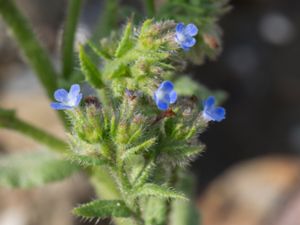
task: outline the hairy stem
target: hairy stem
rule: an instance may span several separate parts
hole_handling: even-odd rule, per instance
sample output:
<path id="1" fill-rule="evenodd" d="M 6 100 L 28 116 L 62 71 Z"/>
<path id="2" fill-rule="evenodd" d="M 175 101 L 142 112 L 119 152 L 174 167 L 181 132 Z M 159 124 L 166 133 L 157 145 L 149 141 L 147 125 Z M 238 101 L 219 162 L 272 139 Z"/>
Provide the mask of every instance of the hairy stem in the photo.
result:
<path id="1" fill-rule="evenodd" d="M 21 133 L 27 136 L 40 143 L 45 145 L 51 149 L 57 152 L 61 152 L 62 153 L 66 151 L 68 145 L 62 140 L 48 133 L 43 130 L 25 122 L 17 118 L 14 112 L 9 110 L 0 109 L 0 128 L 4 128 L 13 130 Z"/>
<path id="2" fill-rule="evenodd" d="M 65 79 L 67 79 L 71 74 L 73 69 L 74 59 L 74 43 L 76 31 L 76 28 L 79 20 L 82 3 L 82 0 L 69 0 L 69 3 L 67 13 L 66 23 L 65 23 L 63 39 L 62 52 L 62 73 Z"/>
<path id="3" fill-rule="evenodd" d="M 57 87 L 56 78 L 57 78 L 57 74 L 46 51 L 44 50 L 34 34 L 31 27 L 28 22 L 16 6 L 13 0 L 0 0 L 0 14 L 11 30 L 15 38 L 25 55 L 28 62 L 35 72 L 39 79 L 42 84 L 46 90 L 49 97 L 52 98 L 53 93 Z"/>

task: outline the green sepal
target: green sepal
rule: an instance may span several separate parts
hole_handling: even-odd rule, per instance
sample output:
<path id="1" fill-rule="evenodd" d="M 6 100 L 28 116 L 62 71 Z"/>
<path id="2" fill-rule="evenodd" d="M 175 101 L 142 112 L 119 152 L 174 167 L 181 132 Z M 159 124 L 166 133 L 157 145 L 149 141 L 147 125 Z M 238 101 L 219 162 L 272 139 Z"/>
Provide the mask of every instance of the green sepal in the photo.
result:
<path id="1" fill-rule="evenodd" d="M 4 155 L 0 157 L 0 186 L 12 188 L 28 188 L 40 186 L 44 184 L 61 180 L 70 176 L 75 172 L 79 170 L 79 167 L 59 157 L 55 154 L 47 152 L 41 151 L 33 152 L 18 154 Z"/>
<path id="2" fill-rule="evenodd" d="M 99 218 L 118 217 L 130 217 L 131 215 L 131 211 L 127 208 L 125 203 L 123 201 L 119 200 L 96 200 L 85 204 L 80 205 L 80 206 L 73 209 L 73 213 L 78 216 L 80 216 L 84 218 Z"/>
<path id="3" fill-rule="evenodd" d="M 104 84 L 101 78 L 101 74 L 97 67 L 92 61 L 88 55 L 86 54 L 83 46 L 80 46 L 79 55 L 81 69 L 85 76 L 88 82 L 93 86 L 98 89 L 100 89 L 104 87 Z"/>

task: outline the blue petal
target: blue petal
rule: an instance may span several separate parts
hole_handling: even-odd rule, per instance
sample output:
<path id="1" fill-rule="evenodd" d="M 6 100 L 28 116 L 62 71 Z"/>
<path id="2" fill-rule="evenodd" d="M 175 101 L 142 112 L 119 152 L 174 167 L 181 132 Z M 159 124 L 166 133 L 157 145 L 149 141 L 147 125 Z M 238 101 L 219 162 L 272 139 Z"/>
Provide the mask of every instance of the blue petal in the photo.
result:
<path id="1" fill-rule="evenodd" d="M 195 45 L 196 43 L 196 39 L 192 37 L 187 37 L 183 43 L 182 41 L 182 45 L 186 47 L 191 47 Z"/>
<path id="2" fill-rule="evenodd" d="M 219 122 L 223 120 L 224 118 L 225 120 L 225 113 L 226 113 L 224 108 L 222 107 L 218 107 L 214 110 L 215 120 Z"/>
<path id="3" fill-rule="evenodd" d="M 156 100 L 156 104 L 158 104 L 158 102 L 164 102 L 168 104 L 170 103 L 170 98 L 169 93 L 165 92 L 157 91 L 156 95 L 157 99 Z"/>
<path id="4" fill-rule="evenodd" d="M 71 99 L 74 98 L 78 97 L 77 96 L 80 92 L 80 85 L 76 84 L 73 84 L 70 89 L 69 94 L 69 96 L 67 96 Z"/>
<path id="5" fill-rule="evenodd" d="M 73 108 L 71 107 L 61 103 L 56 102 L 52 102 L 50 106 L 55 110 L 68 110 Z"/>
<path id="6" fill-rule="evenodd" d="M 187 47 L 183 45 L 181 45 L 181 47 L 185 52 L 186 50 L 186 52 L 190 50 L 190 47 Z"/>
<path id="7" fill-rule="evenodd" d="M 184 33 L 190 35 L 190 36 L 194 36 L 197 35 L 198 31 L 198 28 L 193 24 L 189 24 L 185 27 L 184 32 Z"/>
<path id="8" fill-rule="evenodd" d="M 171 104 L 175 103 L 177 99 L 177 95 L 176 91 L 172 90 L 174 91 L 171 91 L 169 95 L 170 99 L 170 104 Z"/>
<path id="9" fill-rule="evenodd" d="M 170 81 L 164 81 L 164 83 L 163 81 L 159 87 L 159 91 L 167 92 L 171 92 L 173 90 L 174 86 L 172 82 Z"/>
<path id="10" fill-rule="evenodd" d="M 165 111 L 166 110 L 169 108 L 169 104 L 166 102 L 162 101 L 158 101 L 157 104 L 158 109 Z"/>
<path id="11" fill-rule="evenodd" d="M 65 102 L 67 101 L 68 93 L 65 89 L 59 89 L 54 92 L 54 97 L 56 101 L 61 102 Z"/>
<path id="12" fill-rule="evenodd" d="M 158 91 L 155 91 L 153 95 L 153 99 L 156 103 L 157 101 L 157 97 L 156 92 Z"/>
<path id="13" fill-rule="evenodd" d="M 205 99 L 203 104 L 204 108 L 211 108 L 215 103 L 215 97 L 211 96 L 209 96 L 206 100 Z"/>
<path id="14" fill-rule="evenodd" d="M 74 107 L 75 105 L 77 107 L 80 103 L 81 100 L 83 96 L 81 92 L 77 97 L 75 103 Z"/>
<path id="15" fill-rule="evenodd" d="M 183 23 L 178 23 L 176 26 L 176 32 L 180 32 L 179 33 L 183 32 L 184 28 L 185 27 Z"/>

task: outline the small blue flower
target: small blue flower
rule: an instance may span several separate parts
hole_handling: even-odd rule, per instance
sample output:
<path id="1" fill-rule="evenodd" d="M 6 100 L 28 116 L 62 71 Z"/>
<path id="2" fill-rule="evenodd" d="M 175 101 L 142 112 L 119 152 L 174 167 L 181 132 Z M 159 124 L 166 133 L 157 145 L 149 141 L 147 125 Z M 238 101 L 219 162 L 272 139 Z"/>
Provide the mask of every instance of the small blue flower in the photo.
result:
<path id="1" fill-rule="evenodd" d="M 154 93 L 153 98 L 158 108 L 159 109 L 163 111 L 167 110 L 169 107 L 169 105 L 175 103 L 177 99 L 177 93 L 175 92 L 173 83 L 170 81 L 165 81 L 161 83 L 159 87 Z"/>
<path id="2" fill-rule="evenodd" d="M 77 84 L 73 84 L 71 87 L 69 92 L 68 92 L 64 89 L 59 89 L 55 91 L 54 96 L 54 97 L 57 102 L 53 102 L 51 103 L 51 107 L 56 110 L 69 110 L 74 108 L 78 106 L 82 98 L 82 93 L 80 93 L 80 86 Z"/>
<path id="3" fill-rule="evenodd" d="M 215 99 L 213 96 L 209 96 L 203 103 L 204 109 L 202 113 L 203 118 L 208 121 L 215 121 L 219 122 L 225 119 L 225 109 L 222 107 L 216 107 L 215 104 Z"/>
<path id="4" fill-rule="evenodd" d="M 179 23 L 176 25 L 176 29 L 175 40 L 181 47 L 182 48 L 187 51 L 188 49 L 189 51 L 190 47 L 194 46 L 196 42 L 196 39 L 193 37 L 196 36 L 198 32 L 198 28 L 193 24 L 189 24 L 185 26 L 183 23 Z"/>

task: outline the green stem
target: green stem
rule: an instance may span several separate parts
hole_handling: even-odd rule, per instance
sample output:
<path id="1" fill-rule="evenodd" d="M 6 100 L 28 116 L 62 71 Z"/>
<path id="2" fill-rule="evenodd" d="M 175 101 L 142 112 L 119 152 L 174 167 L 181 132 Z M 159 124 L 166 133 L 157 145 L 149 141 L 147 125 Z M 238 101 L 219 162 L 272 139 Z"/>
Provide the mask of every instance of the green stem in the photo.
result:
<path id="1" fill-rule="evenodd" d="M 57 138 L 41 129 L 31 125 L 17 118 L 14 112 L 15 111 L 0 109 L 0 128 L 5 128 L 13 130 L 21 133 L 29 137 L 38 142 L 47 146 L 53 150 L 62 153 L 66 151 L 67 147 L 67 143 L 66 143 L 62 140 Z"/>
<path id="2" fill-rule="evenodd" d="M 74 43 L 76 31 L 76 28 L 80 17 L 80 13 L 82 4 L 82 0 L 69 0 L 69 3 L 67 13 L 67 17 L 65 26 L 64 30 L 62 50 L 62 65 L 63 63 L 62 73 L 65 79 L 67 79 L 71 74 L 73 69 L 74 59 Z"/>
<path id="3" fill-rule="evenodd" d="M 155 5 L 154 0 L 144 0 L 145 2 L 145 6 L 146 12 L 148 17 L 153 17 L 155 14 Z"/>
<path id="4" fill-rule="evenodd" d="M 40 81 L 45 88 L 49 97 L 52 98 L 53 92 L 57 89 L 57 85 L 56 80 L 57 74 L 52 64 L 50 59 L 45 50 L 44 50 L 34 34 L 31 27 L 26 19 L 19 10 L 16 6 L 13 0 L 0 0 L 0 13 L 4 20 L 10 28 L 13 34 L 24 53 L 27 60 L 37 75 Z"/>

